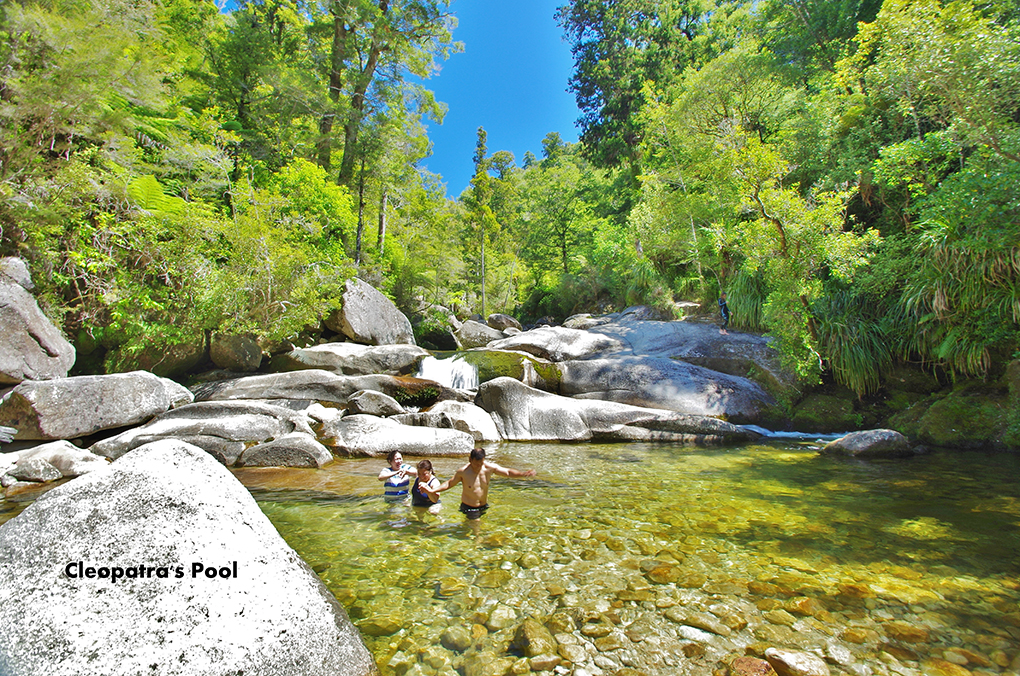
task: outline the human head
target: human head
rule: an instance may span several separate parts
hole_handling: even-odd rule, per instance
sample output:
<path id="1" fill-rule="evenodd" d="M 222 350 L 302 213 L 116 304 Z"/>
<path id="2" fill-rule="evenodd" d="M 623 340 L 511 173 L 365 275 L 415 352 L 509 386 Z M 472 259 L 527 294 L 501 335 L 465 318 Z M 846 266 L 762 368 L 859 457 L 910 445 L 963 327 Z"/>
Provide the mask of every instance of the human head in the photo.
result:
<path id="1" fill-rule="evenodd" d="M 417 465 L 417 469 L 420 477 L 424 473 L 432 474 L 433 470 L 431 461 L 427 459 L 422 459 Z"/>
<path id="2" fill-rule="evenodd" d="M 719 296 L 723 299 L 725 299 L 727 294 L 726 293 L 724 290 L 722 293 L 721 291 L 721 296 Z"/>
<path id="3" fill-rule="evenodd" d="M 469 463 L 473 465 L 478 465 L 484 462 L 485 458 L 485 449 L 477 447 L 472 449 L 469 456 Z"/>
<path id="4" fill-rule="evenodd" d="M 402 463 L 402 454 L 398 451 L 394 450 L 389 452 L 387 456 L 387 460 L 392 467 L 396 463 Z"/>

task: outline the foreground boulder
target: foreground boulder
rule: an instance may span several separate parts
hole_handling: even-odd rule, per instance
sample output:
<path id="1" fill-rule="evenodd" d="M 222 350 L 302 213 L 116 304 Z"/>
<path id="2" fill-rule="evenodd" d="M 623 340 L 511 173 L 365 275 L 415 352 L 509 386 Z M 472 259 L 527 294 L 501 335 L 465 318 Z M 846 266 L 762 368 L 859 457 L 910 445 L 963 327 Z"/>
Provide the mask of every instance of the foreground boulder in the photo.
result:
<path id="1" fill-rule="evenodd" d="M 472 435 L 458 430 L 406 425 L 384 418 L 366 415 L 351 415 L 323 425 L 320 432 L 323 441 L 333 448 L 339 455 L 361 457 L 385 457 L 390 451 L 398 451 L 405 456 L 434 457 L 458 457 L 467 456 L 475 445 Z"/>
<path id="2" fill-rule="evenodd" d="M 35 299 L 29 292 L 33 287 L 27 268 L 22 260 L 15 258 L 2 258 L 0 262 L 0 325 L 3 329 L 0 333 L 0 385 L 16 384 L 26 380 L 46 380 L 65 377 L 74 364 L 76 355 L 73 347 L 41 311 Z"/>
<path id="3" fill-rule="evenodd" d="M 822 449 L 822 453 L 833 455 L 844 455 L 859 458 L 896 458 L 913 456 L 914 452 L 908 439 L 897 431 L 886 429 L 878 429 L 850 433 L 829 443 Z"/>
<path id="4" fill-rule="evenodd" d="M 758 438 L 758 434 L 714 418 L 632 406 L 613 402 L 574 399 L 536 390 L 508 377 L 501 377 L 479 386 L 477 404 L 490 413 L 501 436 L 508 440 L 525 441 L 538 440 L 581 441 L 663 441 L 710 444 L 740 443 Z"/>
<path id="5" fill-rule="evenodd" d="M 89 450 L 99 456 L 115 459 L 145 444 L 164 439 L 180 439 L 205 450 L 225 465 L 232 466 L 247 446 L 281 438 L 296 431 L 313 437 L 309 418 L 305 414 L 282 407 L 258 402 L 198 402 L 169 411 L 146 424 L 93 444 Z"/>
<path id="6" fill-rule="evenodd" d="M 137 424 L 175 407 L 192 402 L 193 396 L 187 389 L 172 381 L 145 371 L 137 371 L 129 373 L 93 376 L 82 376 L 46 381 L 27 381 L 17 386 L 0 401 L 0 424 L 12 426 L 18 430 L 15 438 L 19 440 L 40 440 L 71 439 L 105 430 Z"/>
<path id="7" fill-rule="evenodd" d="M 415 344 L 412 326 L 406 316 L 384 295 L 366 282 L 353 278 L 346 281 L 346 289 L 342 296 L 342 308 L 325 320 L 327 327 L 346 336 L 353 341 L 370 345 Z"/>
<path id="8" fill-rule="evenodd" d="M 571 361 L 559 364 L 559 392 L 565 396 L 612 401 L 638 406 L 664 409 L 695 415 L 723 417 L 737 423 L 756 423 L 768 421 L 779 415 L 776 401 L 759 385 L 751 380 L 714 371 L 687 363 L 660 357 L 627 356 L 618 358 Z"/>
<path id="9" fill-rule="evenodd" d="M 406 375 L 416 372 L 420 363 L 430 354 L 424 349 L 411 344 L 370 346 L 353 343 L 326 343 L 308 348 L 299 348 L 273 357 L 271 364 L 274 371 L 292 371 L 306 369 L 322 369 L 341 375 L 364 375 L 377 374 Z"/>
<path id="10" fill-rule="evenodd" d="M 0 671 L 7 676 L 66 674 L 135 675 L 145 673 L 190 676 L 235 673 L 255 674 L 364 676 L 378 673 L 373 660 L 347 616 L 318 578 L 278 534 L 244 487 L 224 468 L 199 449 L 180 442 L 166 441 L 148 445 L 104 470 L 54 488 L 0 529 L 0 619 Z"/>

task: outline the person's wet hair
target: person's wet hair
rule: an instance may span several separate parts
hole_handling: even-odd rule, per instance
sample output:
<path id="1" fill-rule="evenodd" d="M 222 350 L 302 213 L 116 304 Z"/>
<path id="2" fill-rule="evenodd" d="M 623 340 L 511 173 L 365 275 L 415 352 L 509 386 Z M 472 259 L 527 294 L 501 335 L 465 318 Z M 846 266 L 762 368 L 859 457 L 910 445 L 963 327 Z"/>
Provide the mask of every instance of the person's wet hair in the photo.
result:
<path id="1" fill-rule="evenodd" d="M 472 460 L 479 460 L 484 461 L 485 457 L 485 448 L 474 448 L 470 453 L 469 458 Z"/>
<path id="2" fill-rule="evenodd" d="M 423 459 L 417 463 L 417 468 L 420 472 L 424 470 L 432 473 L 433 469 L 431 461 L 427 459 Z"/>

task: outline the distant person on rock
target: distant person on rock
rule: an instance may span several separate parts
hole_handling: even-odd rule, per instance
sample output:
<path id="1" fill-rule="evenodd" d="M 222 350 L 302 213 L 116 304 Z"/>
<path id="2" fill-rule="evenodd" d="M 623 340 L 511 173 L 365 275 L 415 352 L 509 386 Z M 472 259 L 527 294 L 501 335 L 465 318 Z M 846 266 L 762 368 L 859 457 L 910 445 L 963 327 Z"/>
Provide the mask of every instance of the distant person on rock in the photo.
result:
<path id="1" fill-rule="evenodd" d="M 437 494 L 447 490 L 460 483 L 462 484 L 462 494 L 460 510 L 470 521 L 478 520 L 488 508 L 487 497 L 490 479 L 493 474 L 511 478 L 533 477 L 538 473 L 533 469 L 524 471 L 505 467 L 485 460 L 485 449 L 476 448 L 471 451 L 468 464 L 456 471 L 453 477 L 444 482 L 435 489 L 422 487 L 427 494 Z"/>
<path id="2" fill-rule="evenodd" d="M 433 472 L 431 460 L 423 459 L 417 465 L 417 477 L 411 489 L 411 503 L 416 512 L 425 511 L 432 514 L 438 514 L 441 508 L 440 498 L 438 492 L 426 492 L 426 487 L 434 490 L 439 487 L 440 482 Z"/>
<path id="3" fill-rule="evenodd" d="M 720 330 L 720 335 L 727 335 L 727 329 L 730 318 L 730 312 L 728 308 L 726 297 L 727 296 L 726 292 L 722 292 L 718 302 L 722 320 L 722 324 Z"/>
<path id="4" fill-rule="evenodd" d="M 410 476 L 417 476 L 417 470 L 409 464 L 403 463 L 402 454 L 398 451 L 392 451 L 386 456 L 389 466 L 380 471 L 378 479 L 384 482 L 384 499 L 388 502 L 403 502 L 409 494 Z"/>

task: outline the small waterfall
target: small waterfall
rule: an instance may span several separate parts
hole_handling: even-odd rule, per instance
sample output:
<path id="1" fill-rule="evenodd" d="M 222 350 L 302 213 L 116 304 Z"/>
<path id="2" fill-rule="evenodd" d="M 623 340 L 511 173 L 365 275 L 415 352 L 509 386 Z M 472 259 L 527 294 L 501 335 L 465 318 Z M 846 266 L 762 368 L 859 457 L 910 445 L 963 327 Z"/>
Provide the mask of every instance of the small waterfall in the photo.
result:
<path id="1" fill-rule="evenodd" d="M 477 368 L 460 357 L 454 357 L 446 359 L 437 359 L 429 355 L 423 359 L 415 377 L 432 380 L 448 387 L 459 389 L 472 390 L 477 389 L 479 384 Z"/>

